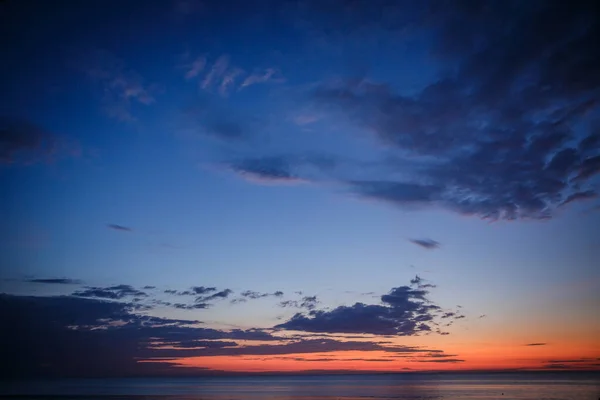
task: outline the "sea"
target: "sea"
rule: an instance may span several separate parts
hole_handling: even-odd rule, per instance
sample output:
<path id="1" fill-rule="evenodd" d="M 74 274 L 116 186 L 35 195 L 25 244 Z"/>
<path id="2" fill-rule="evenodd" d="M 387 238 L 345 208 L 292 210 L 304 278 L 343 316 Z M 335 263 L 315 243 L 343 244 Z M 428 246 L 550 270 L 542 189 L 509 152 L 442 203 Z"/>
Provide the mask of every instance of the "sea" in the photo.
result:
<path id="1" fill-rule="evenodd" d="M 384 399 L 505 400 L 521 399 L 540 400 L 600 400 L 600 372 L 574 373 L 546 372 L 542 373 L 422 373 L 371 375 L 257 376 L 229 377 L 163 378 L 105 379 L 0 382 L 0 398 L 5 399 L 126 399 L 160 400 L 164 399 L 207 400 L 306 400 L 310 399 L 333 400 Z"/>

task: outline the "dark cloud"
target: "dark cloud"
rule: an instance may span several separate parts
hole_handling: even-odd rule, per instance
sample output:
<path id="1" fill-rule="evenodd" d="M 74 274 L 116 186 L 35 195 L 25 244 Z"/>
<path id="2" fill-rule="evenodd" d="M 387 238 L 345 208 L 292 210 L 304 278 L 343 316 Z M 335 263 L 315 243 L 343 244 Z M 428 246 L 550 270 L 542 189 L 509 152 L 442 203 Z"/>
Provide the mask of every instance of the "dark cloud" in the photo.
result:
<path id="1" fill-rule="evenodd" d="M 276 360 L 290 360 L 302 362 L 326 362 L 333 361 L 340 362 L 338 361 L 351 362 L 355 361 L 376 362 L 386 362 L 397 361 L 393 358 L 351 358 L 347 359 L 331 358 L 313 358 L 291 357 L 277 357 Z M 266 360 L 265 358 L 260 360 Z"/>
<path id="2" fill-rule="evenodd" d="M 310 311 L 314 310 L 319 302 L 316 296 L 305 296 L 300 300 L 291 300 L 281 301 L 279 304 L 280 307 L 287 308 L 291 307 L 296 308 L 302 308 Z"/>
<path id="3" fill-rule="evenodd" d="M 4 345 L 0 349 L 0 371 L 4 378 L 95 377 L 158 374 L 181 374 L 180 368 L 173 367 L 170 363 L 180 357 L 306 354 L 339 351 L 381 351 L 393 354 L 422 354 L 443 353 L 436 350 L 361 341 L 342 341 L 331 339 L 281 339 L 262 329 L 243 329 L 221 330 L 201 327 L 199 321 L 162 318 L 146 315 L 137 311 L 133 303 L 67 296 L 41 297 L 0 294 L 0 315 L 5 329 L 0 330 L 0 339 Z M 252 344 L 245 341 L 258 341 L 271 343 Z M 150 364 L 137 362 L 141 360 L 152 361 Z M 244 341 L 242 346 L 236 341 Z"/>
<path id="4" fill-rule="evenodd" d="M 423 360 L 413 360 L 411 361 L 417 362 L 436 363 L 460 363 L 466 361 L 462 359 L 455 359 L 445 358 L 441 358 L 443 359 Z"/>
<path id="5" fill-rule="evenodd" d="M 574 359 L 572 359 L 549 360 L 548 363 L 574 363 L 593 362 L 600 361 L 600 358 L 584 357 L 580 358 Z"/>
<path id="6" fill-rule="evenodd" d="M 248 290 L 241 292 L 241 298 L 233 299 L 232 302 L 234 303 L 238 303 L 247 301 L 249 299 L 257 299 L 269 297 L 281 297 L 285 294 L 281 291 L 277 291 L 272 293 L 262 293 L 254 291 Z"/>
<path id="7" fill-rule="evenodd" d="M 374 199 L 381 200 L 399 205 L 415 207 L 427 205 L 436 201 L 441 196 L 442 188 L 435 185 L 425 185 L 413 183 L 386 181 L 350 181 L 348 183 L 355 192 L 363 196 Z"/>
<path id="8" fill-rule="evenodd" d="M 597 370 L 600 365 L 597 361 L 599 360 L 590 358 L 588 359 L 583 358 L 579 360 L 562 360 L 550 361 L 541 367 L 545 369 L 556 370 L 571 370 L 575 371 L 580 370 Z"/>
<path id="9" fill-rule="evenodd" d="M 246 298 L 255 299 L 261 298 L 269 296 L 269 293 L 260 293 L 253 291 L 248 290 L 241 293 L 241 296 Z"/>
<path id="10" fill-rule="evenodd" d="M 155 286 L 147 285 L 145 286 L 141 289 L 148 290 L 152 290 L 157 288 Z"/>
<path id="11" fill-rule="evenodd" d="M 210 307 L 210 305 L 211 304 L 198 302 L 198 303 L 193 304 L 177 303 L 172 304 L 173 307 L 179 309 L 187 310 L 200 309 L 206 309 Z"/>
<path id="12" fill-rule="evenodd" d="M 195 286 L 191 288 L 191 291 L 196 295 L 205 295 L 216 291 L 218 290 L 214 287 Z"/>
<path id="13" fill-rule="evenodd" d="M 428 353 L 430 354 L 426 354 L 422 355 L 422 357 L 433 358 L 446 358 L 455 357 L 458 355 L 454 354 L 435 353 Z"/>
<path id="14" fill-rule="evenodd" d="M 372 304 L 356 303 L 351 306 L 340 306 L 330 311 L 318 310 L 311 309 L 307 314 L 298 313 L 285 323 L 279 324 L 275 328 L 280 329 L 311 332 L 342 333 L 359 333 L 379 335 L 390 335 L 407 336 L 432 331 L 433 322 L 441 311 L 440 307 L 430 302 L 426 296 L 429 292 L 425 289 L 417 287 L 403 286 L 394 288 L 388 293 L 381 296 L 381 304 Z M 412 286 L 420 284 L 420 278 L 416 277 L 413 281 Z M 453 313 L 450 317 L 457 318 L 463 317 Z"/>
<path id="15" fill-rule="evenodd" d="M 115 224 L 107 224 L 107 227 L 110 229 L 114 229 L 112 230 L 131 232 L 132 230 L 132 228 L 126 226 Z"/>
<path id="16" fill-rule="evenodd" d="M 51 161 L 57 156 L 69 153 L 73 155 L 78 150 L 74 147 L 70 149 L 65 141 L 60 139 L 55 135 L 47 131 L 41 127 L 27 120 L 16 118 L 0 117 L 0 164 L 32 164 L 44 161 Z"/>
<path id="17" fill-rule="evenodd" d="M 197 297 L 195 301 L 198 303 L 199 302 L 207 302 L 220 299 L 224 299 L 230 296 L 233 292 L 231 289 L 227 289 L 220 291 L 207 296 L 201 296 Z"/>
<path id="18" fill-rule="evenodd" d="M 136 289 L 129 285 L 122 284 L 120 285 L 105 287 L 86 287 L 82 290 L 73 292 L 72 296 L 83 297 L 99 298 L 116 300 L 118 299 L 122 299 L 126 297 L 146 297 L 147 293 Z"/>
<path id="19" fill-rule="evenodd" d="M 528 343 L 530 344 L 525 344 L 525 346 L 544 346 L 548 344 L 549 343 Z"/>
<path id="20" fill-rule="evenodd" d="M 304 296 L 300 305 L 300 307 L 309 310 L 314 310 L 319 302 L 316 296 Z"/>
<path id="21" fill-rule="evenodd" d="M 171 346 L 177 348 L 214 348 L 233 347 L 237 346 L 237 343 L 233 341 L 211 340 L 185 340 L 183 341 L 175 341 L 171 342 L 165 341 L 161 342 L 161 345 L 166 346 Z"/>
<path id="22" fill-rule="evenodd" d="M 597 198 L 598 197 L 598 193 L 593 190 L 588 190 L 584 191 L 576 192 L 568 196 L 561 204 L 561 206 L 563 206 L 575 201 L 585 200 Z"/>
<path id="23" fill-rule="evenodd" d="M 174 302 L 176 303 L 164 302 L 161 304 L 171 306 L 178 309 L 189 310 L 210 308 L 215 300 L 225 299 L 230 296 L 233 292 L 231 289 L 225 289 L 220 291 L 215 287 L 197 286 L 193 286 L 186 290 L 180 291 L 172 289 L 167 289 L 162 292 L 166 294 L 185 297 L 189 296 L 195 298 L 193 303 Z"/>
<path id="24" fill-rule="evenodd" d="M 313 98 L 321 106 L 345 117 L 374 134 L 401 158 L 408 155 L 411 161 L 400 168 L 393 163 L 388 166 L 390 173 L 405 177 L 386 180 L 348 180 L 349 189 L 360 195 L 406 207 L 422 206 L 441 207 L 463 214 L 492 219 L 550 218 L 558 206 L 592 196 L 594 183 L 591 178 L 600 173 L 600 140 L 593 124 L 588 124 L 600 111 L 600 56 L 596 43 L 600 37 L 600 28 L 592 16 L 598 12 L 597 5 L 587 2 L 579 2 L 573 6 L 558 2 L 523 3 L 491 1 L 476 7 L 466 6 L 467 2 L 423 2 L 423 6 L 408 7 L 403 1 L 389 7 L 399 12 L 416 9 L 412 32 L 418 34 L 427 33 L 432 40 L 430 50 L 444 70 L 438 79 L 411 96 L 397 91 L 390 85 L 365 79 L 354 79 L 323 85 L 314 92 Z M 371 28 L 399 32 L 371 14 L 374 4 L 359 3 L 351 15 Z"/>
<path id="25" fill-rule="evenodd" d="M 188 289 L 183 291 L 179 291 L 170 289 L 164 290 L 164 293 L 182 296 L 194 296 L 201 297 L 210 293 L 218 291 L 216 287 L 194 286 Z"/>
<path id="26" fill-rule="evenodd" d="M 434 240 L 430 239 L 410 239 L 409 241 L 416 245 L 429 250 L 438 248 L 440 247 L 440 243 Z"/>
<path id="27" fill-rule="evenodd" d="M 47 279 L 40 278 L 36 278 L 34 279 L 29 279 L 25 281 L 28 282 L 32 283 L 51 284 L 63 284 L 68 285 L 79 284 L 83 283 L 79 280 L 66 278 L 45 278 Z"/>
<path id="28" fill-rule="evenodd" d="M 422 349 L 406 346 L 387 346 L 373 342 L 355 341 L 339 341 L 331 339 L 303 339 L 281 344 L 271 344 L 257 345 L 234 348 L 225 348 L 213 349 L 203 352 L 207 355 L 268 355 L 291 354 L 321 353 L 339 351 L 383 351 L 391 353 L 404 353 L 411 354 L 426 351 Z"/>

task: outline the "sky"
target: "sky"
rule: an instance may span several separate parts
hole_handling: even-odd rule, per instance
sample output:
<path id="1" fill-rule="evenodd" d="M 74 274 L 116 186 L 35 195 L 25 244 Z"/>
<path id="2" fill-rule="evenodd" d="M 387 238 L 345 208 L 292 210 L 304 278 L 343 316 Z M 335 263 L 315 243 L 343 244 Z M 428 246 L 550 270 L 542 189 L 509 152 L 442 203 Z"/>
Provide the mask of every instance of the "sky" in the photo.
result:
<path id="1" fill-rule="evenodd" d="M 581 1 L 504 1 L 266 0 L 78 1 L 6 0 L 0 4 L 3 58 L 0 83 L 0 330 L 2 375 L 15 377 L 181 375 L 259 372 L 490 370 L 600 370 L 600 200 L 600 71 L 598 3 Z"/>

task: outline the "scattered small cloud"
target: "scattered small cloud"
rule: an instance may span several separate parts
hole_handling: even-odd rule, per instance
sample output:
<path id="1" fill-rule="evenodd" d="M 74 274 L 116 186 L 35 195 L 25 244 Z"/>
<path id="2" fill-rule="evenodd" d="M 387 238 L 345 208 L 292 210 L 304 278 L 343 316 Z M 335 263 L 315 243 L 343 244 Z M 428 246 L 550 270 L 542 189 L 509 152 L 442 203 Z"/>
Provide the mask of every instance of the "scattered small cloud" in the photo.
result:
<path id="1" fill-rule="evenodd" d="M 227 289 L 220 291 L 204 297 L 200 297 L 196 298 L 196 302 L 208 302 L 214 300 L 220 299 L 224 299 L 230 296 L 233 292 L 234 291 L 230 289 Z"/>
<path id="2" fill-rule="evenodd" d="M 310 311 L 314 310 L 319 303 L 317 296 L 305 296 L 300 300 L 287 300 L 279 302 L 279 306 L 283 308 L 301 308 Z"/>
<path id="3" fill-rule="evenodd" d="M 107 224 L 107 227 L 110 229 L 120 231 L 128 232 L 132 232 L 132 228 L 126 226 L 115 224 Z"/>
<path id="4" fill-rule="evenodd" d="M 537 342 L 535 343 L 530 343 L 524 345 L 526 346 L 544 346 L 548 344 L 548 343 Z"/>
<path id="5" fill-rule="evenodd" d="M 418 275 L 416 275 L 415 278 L 411 279 L 410 282 L 411 285 L 416 285 L 417 288 L 421 289 L 425 289 L 436 288 L 436 285 L 429 283 L 425 283 L 426 281 Z"/>
<path id="6" fill-rule="evenodd" d="M 178 309 L 192 310 L 195 309 L 206 309 L 211 307 L 214 301 L 227 298 L 234 292 L 230 289 L 219 290 L 215 287 L 199 286 L 193 286 L 186 290 L 178 291 L 179 290 L 169 289 L 163 290 L 163 293 L 170 295 L 185 297 L 192 297 L 194 302 L 190 303 L 177 302 L 165 304 L 163 305 L 171 306 Z"/>
<path id="7" fill-rule="evenodd" d="M 108 287 L 92 287 L 88 286 L 81 290 L 73 292 L 72 296 L 118 300 L 128 297 L 145 297 L 149 295 L 141 290 L 138 290 L 129 285 L 122 284 Z"/>
<path id="8" fill-rule="evenodd" d="M 434 240 L 430 239 L 409 239 L 410 242 L 416 245 L 429 250 L 436 249 L 440 247 L 440 243 Z"/>
<path id="9" fill-rule="evenodd" d="M 247 291 L 244 291 L 240 294 L 243 299 L 257 299 L 269 297 L 281 297 L 285 294 L 281 291 L 277 291 L 272 293 L 266 293 L 268 292 L 263 293 L 249 290 L 245 290 Z M 238 301 L 240 300 L 242 299 L 238 299 Z"/>

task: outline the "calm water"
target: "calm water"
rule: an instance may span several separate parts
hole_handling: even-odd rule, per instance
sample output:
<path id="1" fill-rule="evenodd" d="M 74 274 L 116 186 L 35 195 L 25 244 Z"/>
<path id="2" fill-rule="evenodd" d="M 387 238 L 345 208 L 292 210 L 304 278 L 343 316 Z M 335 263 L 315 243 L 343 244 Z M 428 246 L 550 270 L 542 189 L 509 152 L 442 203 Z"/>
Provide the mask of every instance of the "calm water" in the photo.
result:
<path id="1" fill-rule="evenodd" d="M 27 395 L 31 398 L 41 399 L 40 395 L 52 395 L 61 398 L 83 399 L 98 396 L 110 396 L 114 398 L 128 398 L 132 396 L 148 399 L 160 399 L 169 398 L 218 400 L 233 399 L 295 399 L 336 399 L 340 400 L 363 399 L 440 399 L 449 400 L 458 399 L 499 400 L 522 399 L 551 400 L 598 400 L 600 396 L 600 373 L 541 373 L 509 374 L 420 374 L 320 376 L 270 377 L 247 377 L 227 378 L 223 377 L 197 378 L 80 380 L 45 382 L 0 383 L 0 395 L 9 398 L 19 395 Z"/>

